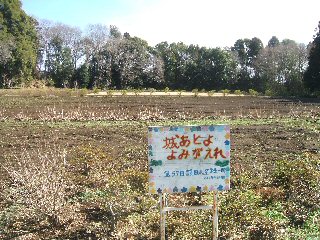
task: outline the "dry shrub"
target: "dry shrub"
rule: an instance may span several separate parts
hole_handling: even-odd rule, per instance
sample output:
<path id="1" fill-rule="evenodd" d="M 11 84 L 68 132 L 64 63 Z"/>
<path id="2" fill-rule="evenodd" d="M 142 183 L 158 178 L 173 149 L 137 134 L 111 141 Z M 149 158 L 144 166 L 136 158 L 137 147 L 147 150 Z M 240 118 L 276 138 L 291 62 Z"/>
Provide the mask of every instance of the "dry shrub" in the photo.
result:
<path id="1" fill-rule="evenodd" d="M 117 169 L 115 165 L 115 161 L 111 158 L 106 149 L 92 145 L 90 143 L 86 146 L 79 146 L 75 148 L 73 153 L 71 154 L 72 156 L 68 162 L 67 174 L 67 178 L 76 186 L 76 191 L 83 191 L 83 187 L 102 187 L 106 185 L 108 178 L 114 174 Z"/>
<path id="2" fill-rule="evenodd" d="M 308 209 L 312 209 L 319 208 L 320 196 L 319 191 L 320 193 L 320 173 L 319 166 L 320 162 L 318 154 L 317 154 L 307 152 L 300 155 L 296 155 L 294 160 L 277 160 L 275 168 L 272 174 L 273 184 L 277 187 L 279 187 L 283 189 L 286 196 L 286 200 L 289 200 L 297 203 L 302 206 L 304 206 Z"/>
<path id="3" fill-rule="evenodd" d="M 277 201 L 282 201 L 285 199 L 285 195 L 284 190 L 280 188 L 270 187 L 263 187 L 258 189 L 257 188 L 257 192 L 261 197 L 265 204 L 270 204 Z"/>
<path id="4" fill-rule="evenodd" d="M 67 195 L 70 187 L 65 177 L 66 169 L 66 152 L 56 149 L 54 150 L 48 150 L 45 152 L 36 151 L 28 152 L 25 149 L 20 156 L 15 156 L 15 161 L 11 161 L 4 167 L 9 175 L 10 180 L 7 184 L 6 190 L 3 192 L 3 196 L 9 207 L 16 206 L 21 211 L 17 211 L 17 215 L 15 215 L 16 221 L 23 221 L 27 219 L 31 221 L 44 221 L 53 226 L 60 226 L 70 220 L 74 211 L 72 207 L 68 206 Z"/>

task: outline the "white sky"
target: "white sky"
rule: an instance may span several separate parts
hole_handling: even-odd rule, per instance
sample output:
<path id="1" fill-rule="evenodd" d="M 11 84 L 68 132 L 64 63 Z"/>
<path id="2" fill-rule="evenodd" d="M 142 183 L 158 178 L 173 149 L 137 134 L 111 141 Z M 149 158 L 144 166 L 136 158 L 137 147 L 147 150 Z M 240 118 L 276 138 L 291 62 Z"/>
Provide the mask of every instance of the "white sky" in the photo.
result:
<path id="1" fill-rule="evenodd" d="M 199 0 L 100 0 L 27 0 L 23 0 L 23 6 L 26 12 L 37 17 L 61 22 L 71 25 L 77 25 L 81 27 L 90 23 L 102 23 L 108 25 L 116 25 L 122 32 L 129 32 L 131 36 L 136 36 L 148 41 L 152 46 L 163 41 L 174 42 L 182 41 L 186 44 L 196 44 L 209 47 L 231 47 L 237 39 L 259 37 L 265 45 L 272 36 L 277 36 L 280 41 L 287 38 L 306 44 L 312 40 L 316 28 L 320 19 L 320 0 Z M 60 4 L 60 11 L 51 15 L 49 11 L 54 11 L 54 4 Z M 63 2 L 70 4 L 74 3 L 71 11 Z M 44 9 L 47 5 L 50 1 L 50 9 Z M 91 3 L 87 7 L 83 5 Z M 68 11 L 64 15 L 63 10 Z"/>

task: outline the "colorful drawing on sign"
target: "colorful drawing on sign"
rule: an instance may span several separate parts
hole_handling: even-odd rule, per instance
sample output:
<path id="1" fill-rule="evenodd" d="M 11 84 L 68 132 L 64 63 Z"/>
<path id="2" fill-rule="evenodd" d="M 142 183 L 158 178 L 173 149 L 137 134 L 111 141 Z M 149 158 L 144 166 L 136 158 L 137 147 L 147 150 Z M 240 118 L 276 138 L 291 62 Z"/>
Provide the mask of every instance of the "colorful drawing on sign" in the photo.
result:
<path id="1" fill-rule="evenodd" d="M 230 127 L 227 125 L 211 125 L 209 126 L 188 126 L 166 127 L 148 127 L 148 148 L 149 170 L 149 192 L 155 194 L 167 193 L 221 191 L 230 189 Z"/>

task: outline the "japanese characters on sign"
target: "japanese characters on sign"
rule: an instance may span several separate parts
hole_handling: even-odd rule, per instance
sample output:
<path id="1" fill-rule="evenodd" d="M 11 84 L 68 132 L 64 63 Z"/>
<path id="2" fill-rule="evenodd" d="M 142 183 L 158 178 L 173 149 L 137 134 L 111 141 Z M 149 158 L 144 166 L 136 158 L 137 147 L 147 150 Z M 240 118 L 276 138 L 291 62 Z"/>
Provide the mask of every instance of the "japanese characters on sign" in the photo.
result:
<path id="1" fill-rule="evenodd" d="M 230 187 L 230 127 L 227 125 L 212 125 L 208 126 L 188 126 L 166 127 L 148 127 L 148 148 L 149 170 L 149 192 L 154 194 L 186 192 L 200 192 L 228 190 Z"/>

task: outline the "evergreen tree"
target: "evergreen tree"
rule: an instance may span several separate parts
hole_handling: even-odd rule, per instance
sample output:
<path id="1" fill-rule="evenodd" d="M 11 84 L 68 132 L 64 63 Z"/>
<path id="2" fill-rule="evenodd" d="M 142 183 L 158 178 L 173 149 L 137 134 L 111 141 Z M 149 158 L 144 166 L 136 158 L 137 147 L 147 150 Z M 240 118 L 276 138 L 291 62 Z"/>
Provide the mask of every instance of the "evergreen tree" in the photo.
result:
<path id="1" fill-rule="evenodd" d="M 279 40 L 276 36 L 272 36 L 272 38 L 268 41 L 268 45 L 267 45 L 269 48 L 279 46 L 280 45 L 280 41 Z"/>
<path id="2" fill-rule="evenodd" d="M 308 59 L 309 64 L 307 69 L 304 75 L 304 82 L 306 87 L 312 92 L 320 91 L 320 20 L 319 22 L 317 32 L 312 43 Z"/>
<path id="3" fill-rule="evenodd" d="M 238 75 L 238 79 L 237 88 L 243 90 L 247 91 L 251 88 L 255 89 L 260 91 L 261 90 L 258 86 L 260 85 L 260 80 L 255 68 L 255 62 L 257 59 L 259 54 L 263 48 L 263 43 L 259 38 L 255 37 L 251 39 L 246 38 L 244 39 L 238 39 L 235 43 L 233 47 L 231 47 L 231 51 L 236 54 L 239 64 L 240 70 Z"/>
<path id="4" fill-rule="evenodd" d="M 5 53 L 7 57 L 2 61 L 0 61 L 0 86 L 5 87 L 11 87 L 20 83 L 27 84 L 32 79 L 36 65 L 37 51 L 37 36 L 35 28 L 36 22 L 33 18 L 29 17 L 22 9 L 20 0 L 2 0 L 3 6 L 0 10 L 0 48 L 1 54 Z"/>
<path id="5" fill-rule="evenodd" d="M 89 77 L 89 70 L 87 64 L 83 64 L 77 69 L 76 70 L 73 79 L 74 79 L 73 82 L 74 87 L 85 88 L 87 88 L 89 83 L 90 78 Z"/>

